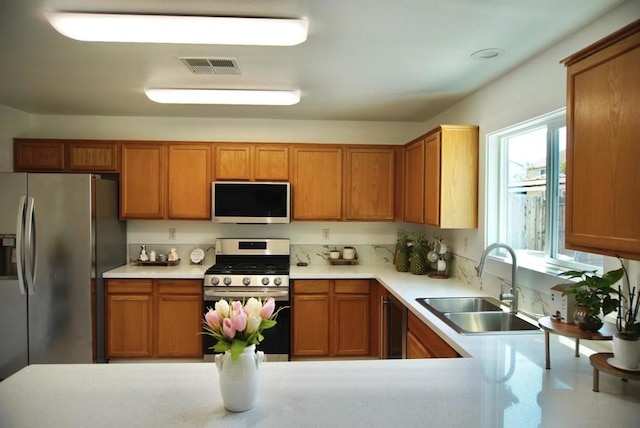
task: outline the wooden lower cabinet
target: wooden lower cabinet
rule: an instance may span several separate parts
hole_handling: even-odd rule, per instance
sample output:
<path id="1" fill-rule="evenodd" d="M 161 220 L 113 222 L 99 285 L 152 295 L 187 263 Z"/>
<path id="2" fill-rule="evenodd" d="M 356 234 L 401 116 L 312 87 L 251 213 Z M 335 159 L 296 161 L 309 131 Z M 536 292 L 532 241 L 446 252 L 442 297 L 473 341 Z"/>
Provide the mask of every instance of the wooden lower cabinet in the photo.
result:
<path id="1" fill-rule="evenodd" d="M 457 352 L 439 336 L 412 313 L 408 311 L 407 328 L 408 328 L 406 342 L 408 359 L 425 358 L 454 358 L 460 356 Z"/>
<path id="2" fill-rule="evenodd" d="M 121 279 L 123 280 L 107 280 L 106 321 L 107 358 L 161 358 L 165 357 L 178 358 L 202 358 L 202 340 L 200 335 L 202 314 L 202 280 L 179 280 Z"/>
<path id="3" fill-rule="evenodd" d="M 365 357 L 370 355 L 370 280 L 296 280 L 293 284 L 292 311 L 292 358 L 309 357 Z"/>

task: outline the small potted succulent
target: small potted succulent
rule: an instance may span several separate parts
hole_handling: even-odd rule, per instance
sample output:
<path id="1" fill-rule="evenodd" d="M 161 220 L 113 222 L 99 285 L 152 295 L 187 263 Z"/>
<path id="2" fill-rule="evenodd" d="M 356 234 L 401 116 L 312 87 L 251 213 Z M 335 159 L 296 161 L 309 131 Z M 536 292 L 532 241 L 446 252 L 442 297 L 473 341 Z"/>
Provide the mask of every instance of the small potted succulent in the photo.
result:
<path id="1" fill-rule="evenodd" d="M 619 303 L 617 290 L 612 286 L 621 279 L 625 270 L 621 268 L 616 270 L 607 272 L 601 277 L 596 275 L 596 271 L 580 271 L 572 270 L 561 273 L 560 275 L 568 277 L 569 279 L 580 278 L 580 281 L 574 283 L 563 292 L 563 295 L 575 295 L 576 309 L 574 316 L 575 323 L 582 329 L 586 331 L 597 331 L 602 327 L 603 322 L 599 315 L 605 316 L 618 308 Z"/>

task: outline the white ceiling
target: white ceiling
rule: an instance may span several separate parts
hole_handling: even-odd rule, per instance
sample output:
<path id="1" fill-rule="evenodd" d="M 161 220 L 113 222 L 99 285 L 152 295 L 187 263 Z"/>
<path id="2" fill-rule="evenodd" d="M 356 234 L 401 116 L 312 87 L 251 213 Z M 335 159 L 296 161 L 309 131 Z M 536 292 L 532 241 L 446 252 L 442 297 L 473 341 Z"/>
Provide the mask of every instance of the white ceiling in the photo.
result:
<path id="1" fill-rule="evenodd" d="M 0 0 L 0 104 L 37 114 L 259 118 L 322 120 L 424 121 L 623 2 L 619 0 Z M 283 17 L 308 17 L 309 35 L 306 42 L 292 47 L 275 47 L 93 43 L 71 40 L 57 33 L 44 18 L 43 10 Z M 152 87 L 286 89 L 301 89 L 301 102 L 294 107 L 157 105 L 146 98 L 144 89 Z M 178 57 L 228 57 L 237 59 L 242 75 L 195 75 L 187 69 Z M 491 61 L 472 60 L 471 53 L 482 48 L 501 48 L 506 54 Z"/>

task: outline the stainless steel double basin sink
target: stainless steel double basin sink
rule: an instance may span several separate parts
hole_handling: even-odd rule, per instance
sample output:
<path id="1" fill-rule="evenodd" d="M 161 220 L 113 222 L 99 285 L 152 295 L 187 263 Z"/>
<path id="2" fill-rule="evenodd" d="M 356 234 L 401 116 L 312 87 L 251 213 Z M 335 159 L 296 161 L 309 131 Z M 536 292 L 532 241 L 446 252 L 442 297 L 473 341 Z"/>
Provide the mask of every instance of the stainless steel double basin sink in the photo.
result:
<path id="1" fill-rule="evenodd" d="M 514 314 L 503 311 L 498 300 L 486 297 L 448 297 L 444 298 L 419 298 L 415 300 L 460 334 L 515 334 L 539 332 L 539 328 Z"/>

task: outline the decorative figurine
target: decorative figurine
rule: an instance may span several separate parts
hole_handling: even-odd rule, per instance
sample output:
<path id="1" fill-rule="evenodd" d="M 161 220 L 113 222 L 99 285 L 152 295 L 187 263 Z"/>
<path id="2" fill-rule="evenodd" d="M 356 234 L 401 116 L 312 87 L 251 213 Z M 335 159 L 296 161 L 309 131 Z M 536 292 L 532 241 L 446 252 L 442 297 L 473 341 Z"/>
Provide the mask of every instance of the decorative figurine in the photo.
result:
<path id="1" fill-rule="evenodd" d="M 171 248 L 168 257 L 168 261 L 176 261 L 179 259 L 176 248 Z"/>
<path id="2" fill-rule="evenodd" d="M 139 260 L 142 261 L 148 261 L 149 259 L 146 249 L 146 245 L 141 245 L 141 248 L 139 256 Z"/>

